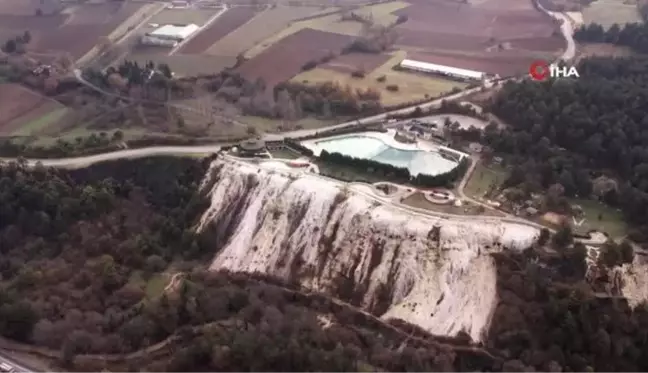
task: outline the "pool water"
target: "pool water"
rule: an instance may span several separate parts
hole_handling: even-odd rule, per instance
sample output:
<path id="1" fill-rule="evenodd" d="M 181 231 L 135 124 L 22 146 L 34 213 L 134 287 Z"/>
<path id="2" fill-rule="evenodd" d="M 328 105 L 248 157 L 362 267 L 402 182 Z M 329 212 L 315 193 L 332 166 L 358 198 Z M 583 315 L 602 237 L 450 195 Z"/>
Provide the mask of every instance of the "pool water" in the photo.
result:
<path id="1" fill-rule="evenodd" d="M 330 153 L 336 152 L 345 155 L 358 158 L 370 159 L 382 163 L 389 164 L 394 166 L 407 168 L 412 176 L 421 174 L 435 175 L 448 172 L 458 166 L 458 163 L 447 159 L 435 152 L 420 150 L 408 150 L 393 148 L 381 140 L 376 138 L 363 136 L 349 136 L 328 140 L 319 141 L 315 143 L 317 147 Z"/>

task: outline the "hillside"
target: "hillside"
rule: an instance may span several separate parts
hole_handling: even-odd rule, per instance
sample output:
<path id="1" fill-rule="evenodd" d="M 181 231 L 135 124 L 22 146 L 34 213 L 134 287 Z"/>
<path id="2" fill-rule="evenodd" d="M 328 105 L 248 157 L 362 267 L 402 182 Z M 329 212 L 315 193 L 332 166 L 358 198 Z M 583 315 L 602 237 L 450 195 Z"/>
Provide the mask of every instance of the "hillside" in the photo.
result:
<path id="1" fill-rule="evenodd" d="M 0 166 L 0 270 L 3 276 L 0 285 L 0 334 L 22 344 L 21 350 L 38 348 L 39 355 L 68 370 L 232 371 L 237 370 L 417 371 L 638 370 L 648 370 L 648 362 L 639 351 L 645 350 L 648 313 L 643 305 L 633 310 L 622 297 L 606 297 L 586 282 L 585 250 L 580 245 L 570 246 L 568 241 L 526 234 L 521 228 L 443 220 L 428 226 L 428 220 L 363 202 L 353 191 L 331 207 L 326 205 L 334 186 L 311 178 L 292 179 L 278 171 L 215 160 L 210 164 L 189 159 L 160 157 L 106 163 L 79 170 L 30 169 L 15 163 Z M 274 251 L 285 258 L 285 265 L 267 257 L 265 266 L 254 260 Z M 308 259 L 321 268 L 298 271 L 295 262 L 308 269 Z M 380 272 L 392 280 L 384 285 L 379 281 Z M 318 257 L 311 247 L 329 250 Z M 635 257 L 635 271 L 644 269 Z M 211 270 L 207 265 L 216 254 Z"/>

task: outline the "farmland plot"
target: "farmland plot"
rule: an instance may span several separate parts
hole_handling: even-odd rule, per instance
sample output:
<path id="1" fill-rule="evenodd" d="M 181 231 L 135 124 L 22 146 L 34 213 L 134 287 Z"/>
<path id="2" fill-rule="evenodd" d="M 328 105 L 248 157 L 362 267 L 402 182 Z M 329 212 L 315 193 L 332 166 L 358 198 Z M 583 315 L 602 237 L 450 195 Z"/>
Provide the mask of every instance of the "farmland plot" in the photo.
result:
<path id="1" fill-rule="evenodd" d="M 70 23 L 66 23 L 58 27 L 52 27 L 48 29 L 39 29 L 34 33 L 34 39 L 31 47 L 40 52 L 68 52 L 77 59 L 90 50 L 99 40 L 103 36 L 107 36 L 115 29 L 141 8 L 143 4 L 123 3 L 105 3 L 103 4 L 85 4 L 76 8 L 70 16 Z M 49 17 L 36 17 L 35 23 L 40 24 L 39 18 L 48 19 Z"/>
<path id="2" fill-rule="evenodd" d="M 394 53 L 389 59 L 380 66 L 369 72 L 362 79 L 354 78 L 349 74 L 333 70 L 325 66 L 301 73 L 292 79 L 292 81 L 307 84 L 313 84 L 329 82 L 336 82 L 343 86 L 349 86 L 354 89 L 366 89 L 370 88 L 380 92 L 382 105 L 392 105 L 435 97 L 450 92 L 454 88 L 464 88 L 466 84 L 439 77 L 394 70 L 393 67 L 405 58 L 405 52 L 400 51 Z M 394 92 L 387 89 L 387 85 L 398 85 L 398 91 Z"/>
<path id="3" fill-rule="evenodd" d="M 226 56 L 234 57 L 249 50 L 251 48 L 285 28 L 293 21 L 300 18 L 310 16 L 327 11 L 328 9 L 322 9 L 311 7 L 292 7 L 281 6 L 263 11 L 247 22 L 212 45 L 206 52 L 211 55 Z"/>
<path id="4" fill-rule="evenodd" d="M 21 117 L 30 115 L 34 112 L 38 112 L 44 106 L 48 108 L 43 114 L 49 111 L 64 107 L 63 106 L 37 93 L 16 84 L 0 84 L 0 134 L 10 134 L 14 131 L 19 129 L 24 122 Z"/>
<path id="5" fill-rule="evenodd" d="M 220 11 L 220 9 L 165 9 L 157 14 L 149 20 L 149 23 L 153 23 L 162 25 L 167 24 L 179 24 L 183 25 L 190 24 L 195 24 L 202 27 L 212 16 Z"/>
<path id="6" fill-rule="evenodd" d="M 583 15 L 585 23 L 598 23 L 607 28 L 608 27 L 615 23 L 622 24 L 636 22 L 642 22 L 637 6 L 636 1 L 620 0 L 598 0 L 591 3 L 590 5 L 583 9 Z"/>
<path id="7" fill-rule="evenodd" d="M 242 75 L 251 80 L 259 78 L 263 79 L 269 88 L 288 80 L 299 73 L 303 65 L 312 60 L 318 60 L 332 52 L 337 53 L 352 41 L 352 37 L 345 35 L 330 33 L 309 29 L 305 29 L 287 37 L 254 58 L 244 63 L 238 70 Z"/>
<path id="8" fill-rule="evenodd" d="M 375 69 L 382 65 L 390 59 L 390 55 L 382 54 L 356 53 L 350 53 L 348 54 L 341 55 L 321 66 L 321 67 L 332 70 L 344 73 L 352 73 L 358 71 L 369 73 Z"/>
<path id="9" fill-rule="evenodd" d="M 36 14 L 37 9 L 32 2 L 27 1 L 5 0 L 0 0 L 0 14 L 6 15 L 23 16 L 32 16 Z"/>
<path id="10" fill-rule="evenodd" d="M 213 44 L 254 17 L 258 10 L 253 7 L 235 7 L 228 10 L 223 14 L 214 22 L 190 40 L 180 49 L 179 53 L 190 54 L 197 54 L 206 51 Z"/>

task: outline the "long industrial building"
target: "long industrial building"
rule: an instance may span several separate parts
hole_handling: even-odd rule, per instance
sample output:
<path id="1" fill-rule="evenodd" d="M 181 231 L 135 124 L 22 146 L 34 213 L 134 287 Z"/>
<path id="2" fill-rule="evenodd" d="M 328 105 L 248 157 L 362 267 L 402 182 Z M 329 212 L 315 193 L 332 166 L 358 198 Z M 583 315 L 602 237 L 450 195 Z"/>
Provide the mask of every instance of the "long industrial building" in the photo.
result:
<path id="1" fill-rule="evenodd" d="M 406 69 L 428 73 L 432 73 L 444 75 L 459 79 L 468 80 L 472 79 L 477 80 L 483 79 L 486 75 L 486 73 L 477 71 L 442 65 L 407 59 L 404 59 L 400 64 L 400 68 Z"/>

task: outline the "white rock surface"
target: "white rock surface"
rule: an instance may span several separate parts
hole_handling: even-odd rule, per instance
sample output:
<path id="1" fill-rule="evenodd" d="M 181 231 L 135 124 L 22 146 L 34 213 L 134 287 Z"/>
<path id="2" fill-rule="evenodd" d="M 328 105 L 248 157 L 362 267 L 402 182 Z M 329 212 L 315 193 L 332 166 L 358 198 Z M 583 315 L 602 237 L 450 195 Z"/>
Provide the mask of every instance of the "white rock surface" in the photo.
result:
<path id="1" fill-rule="evenodd" d="M 487 252 L 501 251 L 504 247 L 523 250 L 536 238 L 537 230 L 529 226 L 488 220 L 483 221 L 451 219 L 415 214 L 402 207 L 377 202 L 369 195 L 338 182 L 313 175 L 220 159 L 215 161 L 202 185 L 211 197 L 211 205 L 202 217 L 198 230 L 210 228 L 220 249 L 210 268 L 265 273 L 298 280 L 305 286 L 353 301 L 385 318 L 398 318 L 417 324 L 435 334 L 454 335 L 463 330 L 479 341 L 488 325 L 496 304 L 496 276 L 494 262 Z"/>

